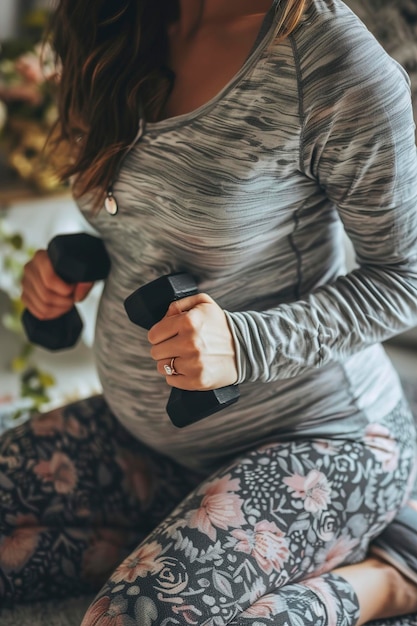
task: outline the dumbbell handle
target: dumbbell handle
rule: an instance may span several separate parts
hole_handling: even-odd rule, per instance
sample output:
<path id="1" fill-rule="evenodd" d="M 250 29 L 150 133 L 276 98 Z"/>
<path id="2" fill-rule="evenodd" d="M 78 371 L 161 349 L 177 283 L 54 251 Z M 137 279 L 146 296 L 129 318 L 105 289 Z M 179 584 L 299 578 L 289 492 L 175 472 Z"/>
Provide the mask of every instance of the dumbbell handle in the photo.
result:
<path id="1" fill-rule="evenodd" d="M 125 300 L 125 308 L 130 320 L 137 325 L 148 330 L 164 317 L 172 301 L 200 293 L 193 278 L 189 274 L 183 273 L 176 274 L 166 275 L 139 288 Z M 217 389 L 208 391 L 189 391 L 173 388 L 167 405 L 167 412 L 174 425 L 178 427 L 183 427 L 209 416 L 235 403 L 239 397 L 239 389 L 235 384 Z"/>
<path id="2" fill-rule="evenodd" d="M 73 234 L 58 235 L 49 242 L 47 252 L 55 273 L 64 281 L 69 284 L 75 284 L 81 282 L 93 282 L 106 278 L 110 269 L 110 260 L 103 243 L 99 238 L 85 233 L 77 233 Z M 76 308 L 72 307 L 70 311 L 57 318 L 49 320 L 40 320 L 26 309 L 22 316 L 22 323 L 30 342 L 51 350 L 56 350 L 73 347 L 81 333 L 83 325 Z"/>

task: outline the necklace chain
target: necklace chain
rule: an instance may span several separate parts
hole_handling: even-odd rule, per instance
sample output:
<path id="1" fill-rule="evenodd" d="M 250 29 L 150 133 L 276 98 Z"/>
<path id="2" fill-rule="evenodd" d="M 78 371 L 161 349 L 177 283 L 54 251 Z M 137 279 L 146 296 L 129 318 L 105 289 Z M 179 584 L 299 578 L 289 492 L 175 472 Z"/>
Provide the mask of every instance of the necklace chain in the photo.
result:
<path id="1" fill-rule="evenodd" d="M 117 166 L 112 180 L 106 191 L 106 195 L 104 203 L 104 208 L 109 215 L 114 216 L 118 214 L 119 210 L 119 204 L 114 194 L 114 183 L 127 156 L 141 139 L 144 133 L 145 126 L 142 114 L 139 123 L 138 131 L 133 141 L 127 146 L 120 159 Z"/>

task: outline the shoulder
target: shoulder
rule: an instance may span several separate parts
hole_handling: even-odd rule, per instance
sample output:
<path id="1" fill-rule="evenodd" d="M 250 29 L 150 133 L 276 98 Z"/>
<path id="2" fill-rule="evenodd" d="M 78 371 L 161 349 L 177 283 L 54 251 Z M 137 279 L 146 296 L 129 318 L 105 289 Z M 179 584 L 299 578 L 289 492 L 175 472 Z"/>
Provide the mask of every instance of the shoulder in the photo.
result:
<path id="1" fill-rule="evenodd" d="M 414 142 L 414 127 L 412 115 L 410 82 L 406 73 L 395 60 L 391 58 L 358 17 L 340 0 L 310 0 L 308 9 L 303 20 L 291 36 L 291 40 L 297 73 L 298 89 L 302 130 L 301 139 L 301 151 L 302 169 L 318 177 L 318 166 L 328 163 L 330 173 L 336 161 L 341 160 L 345 169 L 348 160 L 354 169 L 360 160 L 375 161 L 375 154 L 384 155 L 378 157 L 393 165 L 398 156 L 400 142 L 404 140 Z"/>
<path id="2" fill-rule="evenodd" d="M 303 20 L 291 36 L 291 40 L 297 74 L 301 121 L 304 129 L 304 141 L 315 141 L 318 136 L 341 135 L 340 141 L 345 141 L 347 135 L 351 136 L 353 131 L 365 135 L 391 132 L 394 128 L 396 135 L 410 125 L 411 98 L 410 81 L 404 69 L 392 59 L 358 17 L 340 0 L 309 0 L 309 5 Z"/>
<path id="3" fill-rule="evenodd" d="M 311 91 L 316 94 L 321 90 L 327 97 L 340 95 L 350 88 L 355 86 L 364 89 L 371 87 L 383 91 L 387 81 L 409 84 L 408 76 L 395 60 L 390 57 L 373 35 L 355 13 L 341 0 L 309 0 L 308 8 L 301 23 L 291 37 L 304 95 L 308 95 Z"/>
<path id="4" fill-rule="evenodd" d="M 306 47 L 310 53 L 314 50 L 324 51 L 338 55 L 355 50 L 365 44 L 375 46 L 384 52 L 382 48 L 375 38 L 356 14 L 341 0 L 307 0 L 307 8 L 301 21 L 294 34 L 297 45 L 301 52 L 307 52 Z M 313 40 L 315 44 L 314 48 L 310 47 Z"/>

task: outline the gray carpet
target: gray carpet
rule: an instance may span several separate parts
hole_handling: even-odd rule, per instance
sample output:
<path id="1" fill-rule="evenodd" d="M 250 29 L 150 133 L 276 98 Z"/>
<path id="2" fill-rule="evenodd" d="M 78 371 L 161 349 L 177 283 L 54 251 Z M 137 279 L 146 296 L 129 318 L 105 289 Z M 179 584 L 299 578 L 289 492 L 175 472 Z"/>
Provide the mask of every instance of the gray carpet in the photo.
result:
<path id="1" fill-rule="evenodd" d="M 13 610 L 4 610 L 0 612 L 0 626 L 80 626 L 84 614 L 93 598 L 80 598 L 70 599 L 63 601 L 54 601 L 17 607 Z"/>

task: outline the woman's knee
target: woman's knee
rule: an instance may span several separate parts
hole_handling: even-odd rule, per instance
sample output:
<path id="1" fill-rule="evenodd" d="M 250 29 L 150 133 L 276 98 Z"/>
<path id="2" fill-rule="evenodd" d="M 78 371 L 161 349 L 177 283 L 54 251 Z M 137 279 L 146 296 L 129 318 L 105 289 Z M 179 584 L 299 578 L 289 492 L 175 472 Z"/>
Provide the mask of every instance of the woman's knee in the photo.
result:
<path id="1" fill-rule="evenodd" d="M 151 540 L 140 545 L 115 571 L 85 615 L 82 626 L 97 626 L 106 624 L 110 617 L 123 619 L 142 626 L 160 625 L 166 619 L 176 620 L 178 624 L 198 623 L 210 615 L 210 611 L 204 613 L 204 601 L 197 608 L 193 600 L 187 601 L 187 591 L 191 598 L 196 590 L 192 588 L 189 566 L 174 550 L 172 544 L 163 548 L 159 541 Z"/>

